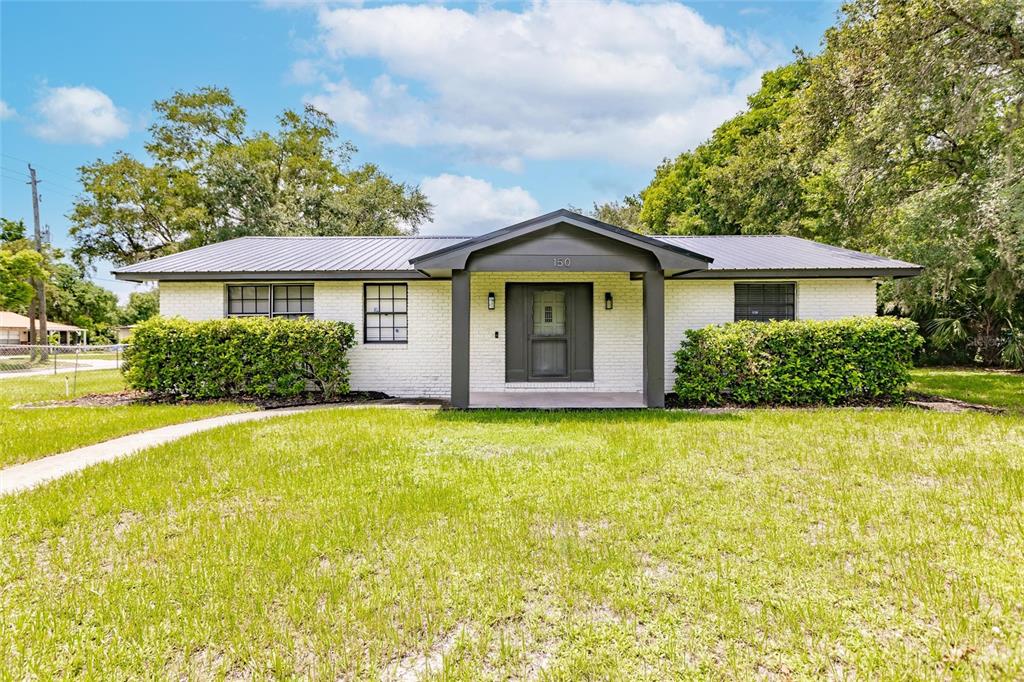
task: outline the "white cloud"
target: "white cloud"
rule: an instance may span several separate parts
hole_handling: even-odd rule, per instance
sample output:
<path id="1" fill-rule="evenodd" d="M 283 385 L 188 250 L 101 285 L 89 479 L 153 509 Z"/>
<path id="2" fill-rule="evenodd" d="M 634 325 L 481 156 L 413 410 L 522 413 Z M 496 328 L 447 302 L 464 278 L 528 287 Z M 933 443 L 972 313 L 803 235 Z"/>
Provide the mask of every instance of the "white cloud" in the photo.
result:
<path id="1" fill-rule="evenodd" d="M 315 61 L 308 59 L 299 59 L 291 65 L 287 78 L 288 82 L 304 85 L 312 84 L 319 80 L 321 76 L 319 67 Z"/>
<path id="2" fill-rule="evenodd" d="M 536 216 L 541 212 L 538 202 L 523 187 L 496 188 L 489 182 L 478 178 L 448 174 L 442 174 L 438 176 L 425 178 L 419 186 L 434 205 L 433 223 L 420 228 L 424 234 L 443 234 L 447 235 L 476 234 L 506 226 Z"/>
<path id="3" fill-rule="evenodd" d="M 97 145 L 126 136 L 130 129 L 126 113 L 115 106 L 112 100 L 100 90 L 85 85 L 66 87 L 45 87 L 34 107 L 38 117 L 32 127 L 33 133 L 43 139 L 53 142 L 85 143 Z"/>
<path id="4" fill-rule="evenodd" d="M 751 76 L 758 76 L 776 51 L 753 38 L 744 44 L 721 28 L 707 23 L 695 11 L 678 4 L 628 4 L 614 1 L 597 3 L 536 3 L 519 13 L 485 6 L 475 11 L 431 5 L 321 8 L 318 13 L 320 37 L 326 59 L 370 59 L 380 61 L 385 73 L 363 88 L 346 79 L 327 84 L 307 99 L 342 123 L 382 140 L 407 145 L 442 144 L 464 149 L 476 159 L 515 169 L 523 159 L 595 158 L 649 164 L 700 141 L 722 120 L 743 107 Z"/>
<path id="5" fill-rule="evenodd" d="M 14 108 L 10 106 L 4 101 L 0 99 L 0 120 L 6 120 L 15 117 L 17 113 Z"/>

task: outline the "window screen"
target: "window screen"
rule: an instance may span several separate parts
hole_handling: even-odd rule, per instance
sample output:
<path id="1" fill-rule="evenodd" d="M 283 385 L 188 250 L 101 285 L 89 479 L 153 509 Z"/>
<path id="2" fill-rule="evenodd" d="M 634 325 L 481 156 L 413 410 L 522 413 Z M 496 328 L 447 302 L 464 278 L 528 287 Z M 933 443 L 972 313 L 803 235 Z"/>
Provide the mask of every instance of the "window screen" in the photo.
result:
<path id="1" fill-rule="evenodd" d="M 772 320 L 795 320 L 795 283 L 735 283 L 735 320 L 767 321 Z"/>
<path id="2" fill-rule="evenodd" d="M 228 317 L 252 316 L 281 317 L 293 319 L 300 317 L 313 317 L 313 285 L 274 284 L 276 285 L 231 285 L 227 286 L 228 298 Z"/>
<path id="3" fill-rule="evenodd" d="M 364 289 L 364 343 L 406 343 L 408 339 L 407 310 L 407 284 L 365 284 Z"/>

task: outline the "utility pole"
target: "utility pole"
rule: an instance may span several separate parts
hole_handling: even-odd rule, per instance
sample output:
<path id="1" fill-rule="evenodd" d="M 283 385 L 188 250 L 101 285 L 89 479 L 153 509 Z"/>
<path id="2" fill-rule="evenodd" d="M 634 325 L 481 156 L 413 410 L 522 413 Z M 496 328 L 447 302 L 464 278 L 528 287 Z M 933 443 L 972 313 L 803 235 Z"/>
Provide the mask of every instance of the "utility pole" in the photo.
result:
<path id="1" fill-rule="evenodd" d="M 30 343 L 36 343 L 43 347 L 40 353 L 41 360 L 45 362 L 48 355 L 46 347 L 48 342 L 47 335 L 47 310 L 45 294 L 45 281 L 41 278 L 35 278 L 35 282 L 39 327 L 38 336 L 34 342 L 30 338 Z M 34 225 L 34 237 L 35 247 L 38 252 L 43 253 L 43 242 L 39 208 L 38 181 L 35 168 L 28 164 L 32 193 Z M 30 337 L 32 336 L 35 328 L 34 322 L 30 320 Z"/>

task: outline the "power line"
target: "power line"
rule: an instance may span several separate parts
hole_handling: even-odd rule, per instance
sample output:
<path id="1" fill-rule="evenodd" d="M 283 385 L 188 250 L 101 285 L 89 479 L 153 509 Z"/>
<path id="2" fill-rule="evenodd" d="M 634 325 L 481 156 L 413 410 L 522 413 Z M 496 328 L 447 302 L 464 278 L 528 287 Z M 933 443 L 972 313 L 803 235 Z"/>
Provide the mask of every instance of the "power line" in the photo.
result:
<path id="1" fill-rule="evenodd" d="M 65 197 L 73 200 L 77 198 L 76 196 L 64 191 L 56 190 L 51 187 L 50 188 L 41 190 L 41 196 L 45 196 L 50 193 L 54 193 Z"/>
<path id="2" fill-rule="evenodd" d="M 55 170 L 51 167 L 36 164 L 37 168 L 45 170 L 59 177 L 63 177 L 65 180 L 69 180 L 73 182 L 78 182 L 78 178 L 73 178 L 61 172 Z M 1 156 L 27 164 L 30 161 L 5 153 L 0 153 Z"/>
<path id="3" fill-rule="evenodd" d="M 0 170 L 6 171 L 6 172 L 18 174 L 23 176 L 28 179 L 30 176 L 22 171 L 12 168 L 5 167 L 0 165 Z"/>
<path id="4" fill-rule="evenodd" d="M 69 187 L 60 183 L 53 182 L 52 180 L 38 180 L 39 183 L 43 183 L 48 187 L 54 187 L 70 193 L 77 193 L 79 190 Z M 9 173 L 19 174 L 25 179 L 29 179 L 25 182 L 30 182 L 30 175 L 16 169 L 0 166 L 0 170 Z"/>

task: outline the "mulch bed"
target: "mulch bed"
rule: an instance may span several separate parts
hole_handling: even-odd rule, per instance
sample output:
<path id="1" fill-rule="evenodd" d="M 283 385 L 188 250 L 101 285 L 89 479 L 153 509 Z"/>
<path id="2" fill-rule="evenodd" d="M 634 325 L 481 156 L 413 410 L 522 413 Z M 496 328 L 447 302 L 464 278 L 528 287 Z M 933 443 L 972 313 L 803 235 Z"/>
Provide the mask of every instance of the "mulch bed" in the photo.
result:
<path id="1" fill-rule="evenodd" d="M 666 407 L 670 409 L 688 409 L 706 413 L 730 412 L 764 408 L 793 410 L 833 408 L 864 409 L 876 409 L 906 406 L 927 410 L 952 413 L 971 411 L 978 411 L 993 414 L 1002 414 L 1007 411 L 1002 408 L 971 403 L 949 398 L 912 392 L 908 392 L 903 401 L 889 399 L 848 403 L 837 405 L 816 404 L 806 405 L 755 405 L 727 404 L 711 407 L 705 405 L 685 403 L 673 394 L 666 396 Z"/>
<path id="2" fill-rule="evenodd" d="M 441 405 L 445 403 L 439 400 L 395 398 L 381 392 L 364 391 L 347 393 L 327 402 L 315 394 L 302 395 L 289 398 L 268 398 L 234 397 L 227 399 L 208 399 L 196 400 L 185 398 L 173 398 L 155 397 L 143 391 L 126 390 L 117 393 L 91 394 L 63 401 L 47 401 L 13 406 L 19 408 L 88 407 L 110 407 L 132 405 L 147 405 L 170 404 L 178 405 L 214 403 L 228 401 L 237 403 L 254 405 L 262 409 L 269 409 L 326 404 L 350 404 L 383 405 L 395 404 L 410 405 Z"/>
<path id="3" fill-rule="evenodd" d="M 954 413 L 969 411 L 977 411 L 994 414 L 1002 414 L 1007 411 L 1001 408 L 971 403 L 949 398 L 912 392 L 907 394 L 905 402 L 888 400 L 868 401 L 837 406 L 819 405 L 772 405 L 758 406 L 731 404 L 712 407 L 704 405 L 683 403 L 673 393 L 666 397 L 666 407 L 670 409 L 685 409 L 708 413 L 716 413 L 768 408 L 785 409 L 818 409 L 832 407 L 857 408 L 885 408 L 907 405 L 926 410 Z M 314 393 L 288 398 L 263 398 L 235 397 L 228 399 L 232 402 L 254 405 L 262 409 L 269 409 L 326 404 L 379 405 L 399 404 L 408 405 L 447 406 L 446 400 L 395 398 L 381 392 L 363 391 L 346 394 L 327 402 Z M 154 397 L 143 391 L 126 390 L 117 393 L 91 394 L 63 401 L 49 401 L 17 405 L 13 407 L 34 409 L 60 407 L 111 407 L 131 405 L 182 404 L 198 404 L 223 402 L 217 399 L 194 400 L 186 398 L 170 398 Z"/>
<path id="4" fill-rule="evenodd" d="M 693 410 L 710 413 L 740 411 L 760 409 L 809 410 L 836 408 L 858 408 L 862 409 L 898 407 L 906 403 L 890 399 L 863 400 L 835 405 L 830 405 L 822 403 L 797 405 L 791 404 L 753 404 L 725 403 L 715 406 L 709 406 L 705 404 L 685 401 L 680 400 L 675 393 L 666 394 L 666 408 L 673 409 Z"/>

